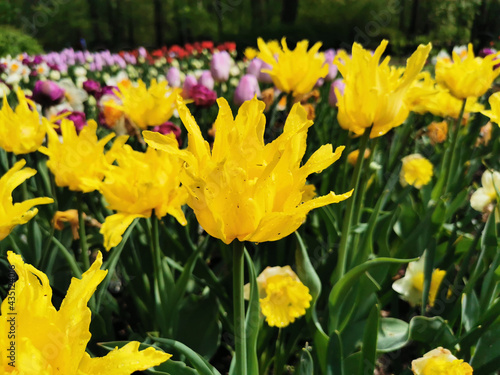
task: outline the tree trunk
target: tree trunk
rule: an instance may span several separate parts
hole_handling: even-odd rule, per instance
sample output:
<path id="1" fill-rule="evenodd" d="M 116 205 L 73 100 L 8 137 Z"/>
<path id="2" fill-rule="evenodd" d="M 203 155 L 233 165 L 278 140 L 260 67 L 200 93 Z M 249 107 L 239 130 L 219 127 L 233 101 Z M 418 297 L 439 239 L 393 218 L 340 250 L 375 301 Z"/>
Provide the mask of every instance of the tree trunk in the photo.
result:
<path id="1" fill-rule="evenodd" d="M 250 0 L 251 7 L 252 23 L 252 27 L 258 27 L 264 25 L 266 22 L 265 18 L 264 1 L 262 0 Z"/>
<path id="2" fill-rule="evenodd" d="M 159 47 L 163 46 L 165 44 L 164 41 L 163 27 L 164 23 L 164 16 L 163 11 L 162 0 L 154 0 L 154 22 L 155 28 L 156 46 Z"/>
<path id="3" fill-rule="evenodd" d="M 103 45 L 102 31 L 100 27 L 99 13 L 98 8 L 98 0 L 88 0 L 88 5 L 91 21 L 93 32 L 93 42 L 94 48 L 101 48 Z"/>
<path id="4" fill-rule="evenodd" d="M 294 24 L 297 17 L 298 9 L 298 0 L 282 0 L 282 5 L 281 22 L 284 24 L 288 25 L 292 25 Z"/>
<path id="5" fill-rule="evenodd" d="M 411 15 L 409 31 L 410 36 L 415 36 L 417 33 L 418 16 L 419 10 L 420 0 L 413 0 Z"/>

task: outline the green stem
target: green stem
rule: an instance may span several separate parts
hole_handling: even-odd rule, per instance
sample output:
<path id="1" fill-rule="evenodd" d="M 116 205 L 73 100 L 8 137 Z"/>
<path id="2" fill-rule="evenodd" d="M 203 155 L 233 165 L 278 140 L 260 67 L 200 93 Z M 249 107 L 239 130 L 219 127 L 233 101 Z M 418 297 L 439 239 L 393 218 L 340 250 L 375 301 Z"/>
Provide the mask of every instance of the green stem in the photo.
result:
<path id="1" fill-rule="evenodd" d="M 444 192 L 447 193 L 449 189 L 451 180 L 455 174 L 451 172 L 452 167 L 456 164 L 456 160 L 457 156 L 456 149 L 457 142 L 462 120 L 464 113 L 467 99 L 464 99 L 462 105 L 461 110 L 456 122 L 455 127 L 453 130 L 451 147 L 450 156 L 447 161 L 449 162 L 445 166 L 445 178 L 444 180 L 445 184 L 445 188 Z"/>
<path id="2" fill-rule="evenodd" d="M 90 267 L 90 263 L 89 259 L 88 246 L 85 229 L 85 221 L 83 215 L 84 215 L 83 210 L 83 193 L 78 191 L 77 196 L 78 217 L 79 225 L 79 229 L 80 245 L 81 251 L 80 258 L 83 265 L 83 268 L 86 272 Z"/>
<path id="3" fill-rule="evenodd" d="M 244 293 L 244 244 L 236 239 L 233 243 L 233 296 L 234 318 L 235 355 L 235 369 L 236 369 L 235 373 L 239 375 L 247 375 L 246 346 L 245 318 Z"/>
<path id="4" fill-rule="evenodd" d="M 351 181 L 350 188 L 354 190 L 352 197 L 348 201 L 345 215 L 342 226 L 342 230 L 338 254 L 338 260 L 336 268 L 332 276 L 332 283 L 336 282 L 342 278 L 346 271 L 347 257 L 347 253 L 349 241 L 351 227 L 353 223 L 353 211 L 354 203 L 357 198 L 357 192 L 364 159 L 364 154 L 369 138 L 371 130 L 371 127 L 366 129 L 362 137 L 361 138 L 358 157 L 352 177 Z"/>
<path id="5" fill-rule="evenodd" d="M 169 335 L 167 323 L 164 318 L 165 313 L 163 295 L 165 291 L 165 281 L 162 266 L 161 253 L 159 243 L 158 220 L 153 212 L 150 218 L 151 225 L 150 230 L 150 246 L 152 255 L 154 272 L 154 292 L 155 314 L 155 318 L 156 328 L 159 328 L 162 334 Z"/>

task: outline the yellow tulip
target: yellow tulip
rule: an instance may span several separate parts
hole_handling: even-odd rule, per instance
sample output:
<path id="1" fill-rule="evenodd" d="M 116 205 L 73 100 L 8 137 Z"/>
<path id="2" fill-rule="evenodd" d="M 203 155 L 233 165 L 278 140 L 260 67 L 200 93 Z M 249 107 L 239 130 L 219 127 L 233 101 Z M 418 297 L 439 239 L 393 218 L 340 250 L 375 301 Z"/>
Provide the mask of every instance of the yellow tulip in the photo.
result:
<path id="1" fill-rule="evenodd" d="M 420 189 L 431 181 L 433 174 L 433 166 L 431 162 L 420 154 L 412 154 L 402 158 L 402 167 L 400 175 L 400 182 L 402 186 L 411 185 L 418 189 Z"/>
<path id="2" fill-rule="evenodd" d="M 307 131 L 312 124 L 302 106 L 298 103 L 293 106 L 284 126 L 283 133 L 271 143 L 265 145 L 263 138 L 265 128 L 264 103 L 254 98 L 241 106 L 235 120 L 226 99 L 218 99 L 219 113 L 215 123 L 216 133 L 212 150 L 202 136 L 201 131 L 186 106 L 179 99 L 178 104 L 179 114 L 188 131 L 188 149 L 178 151 L 176 139 L 153 132 L 144 132 L 144 138 L 150 146 L 177 155 L 186 162 L 180 180 L 189 192 L 188 205 L 193 209 L 200 224 L 209 234 L 229 244 L 236 238 L 241 241 L 261 242 L 278 240 L 295 231 L 304 221 L 308 212 L 315 208 L 347 199 L 353 191 L 336 196 L 332 191 L 328 195 L 312 199 L 306 179 L 309 174 L 320 172 L 338 159 L 344 147 L 339 147 L 333 152 L 331 144 L 325 145 L 318 149 L 302 167 L 301 162 L 306 149 Z"/>
<path id="3" fill-rule="evenodd" d="M 139 342 L 131 342 L 119 349 L 113 350 L 104 357 L 92 359 L 85 350 L 91 335 L 89 328 L 91 320 L 91 311 L 86 305 L 99 284 L 108 272 L 100 269 L 103 256 L 99 253 L 95 262 L 79 279 L 73 278 L 63 301 L 58 311 L 52 304 L 52 290 L 46 275 L 32 266 L 24 263 L 20 255 L 8 251 L 8 259 L 12 268 L 19 278 L 1 305 L 0 326 L 0 374 L 41 374 L 46 375 L 67 374 L 90 375 L 129 375 L 135 371 L 145 370 L 169 359 L 172 355 L 150 348 L 139 351 Z M 11 329 L 13 321 L 16 329 Z M 13 333 L 15 337 L 9 337 L 9 333 Z"/>
<path id="4" fill-rule="evenodd" d="M 448 89 L 452 95 L 461 100 L 472 97 L 478 98 L 486 93 L 500 73 L 500 67 L 493 68 L 498 62 L 493 60 L 500 55 L 500 52 L 489 55 L 484 58 L 474 56 L 472 44 L 469 43 L 466 57 L 462 59 L 453 51 L 453 62 L 442 59 L 438 59 L 436 66 L 436 81 Z"/>
<path id="5" fill-rule="evenodd" d="M 411 111 L 421 114 L 428 113 L 441 117 L 450 117 L 456 119 L 459 117 L 462 105 L 462 100 L 458 99 L 449 92 L 444 86 L 437 84 L 430 76 L 429 72 L 422 72 L 419 79 L 413 84 L 406 97 L 407 102 Z M 478 112 L 484 110 L 484 106 L 477 102 L 477 97 L 471 97 L 467 99 L 464 114 Z"/>
<path id="6" fill-rule="evenodd" d="M 334 62 L 337 66 L 344 79 L 345 87 L 343 95 L 336 89 L 336 95 L 338 99 L 338 120 L 341 127 L 358 135 L 364 134 L 365 130 L 371 127 L 370 137 L 374 138 L 383 135 L 393 128 L 402 124 L 406 119 L 410 110 L 406 102 L 405 97 L 411 86 L 421 70 L 431 49 L 431 45 L 420 45 L 413 55 L 408 59 L 406 69 L 389 67 L 389 57 L 387 57 L 379 64 L 380 59 L 388 43 L 384 39 L 373 54 L 357 43 L 352 44 L 352 57 L 348 56 L 344 51 L 340 51 L 335 58 Z"/>
<path id="7" fill-rule="evenodd" d="M 148 89 L 142 80 L 138 81 L 137 86 L 118 83 L 119 90 L 116 94 L 122 103 L 108 102 L 106 104 L 121 111 L 139 128 L 145 129 L 149 126 L 155 126 L 160 125 L 168 121 L 172 115 L 176 107 L 176 97 L 183 90 L 179 88 L 173 88 L 167 87 L 168 81 L 158 82 L 153 79 Z"/>
<path id="8" fill-rule="evenodd" d="M 439 347 L 427 353 L 422 357 L 412 361 L 412 372 L 416 375 L 437 375 L 442 374 L 465 375 L 473 375 L 473 368 L 467 363 L 462 360 L 460 360 L 453 356 L 449 350 Z"/>
<path id="9" fill-rule="evenodd" d="M 76 191 L 89 192 L 98 189 L 104 175 L 105 170 L 109 164 L 106 160 L 104 153 L 104 148 L 105 144 L 114 137 L 114 133 L 109 134 L 99 141 L 96 134 L 97 124 L 91 119 L 78 135 L 74 125 L 70 120 L 63 119 L 61 123 L 62 143 L 58 135 L 53 129 L 49 129 L 48 134 L 48 147 L 41 146 L 39 151 L 49 157 L 47 164 L 48 167 L 54 175 L 56 184 L 61 187 L 69 187 L 70 190 Z M 124 140 L 127 138 L 118 138 Z"/>
<path id="10" fill-rule="evenodd" d="M 12 203 L 12 194 L 13 190 L 27 179 L 36 174 L 36 170 L 29 168 L 22 169 L 26 163 L 25 160 L 20 160 L 0 178 L 0 241 L 7 237 L 15 226 L 26 223 L 34 217 L 38 213 L 38 208 L 30 209 L 36 205 L 53 203 L 53 199 L 44 197 L 31 199 L 18 203 Z"/>
<path id="11" fill-rule="evenodd" d="M 37 112 L 35 104 L 31 100 L 27 99 L 20 88 L 16 92 L 19 104 L 16 107 L 15 111 L 10 107 L 5 95 L 3 99 L 3 106 L 0 112 L 0 147 L 7 151 L 16 154 L 26 154 L 36 151 L 41 145 L 45 138 L 47 129 L 51 127 L 51 123 Z"/>
<path id="12" fill-rule="evenodd" d="M 260 52 L 258 56 L 263 61 L 272 66 L 273 69 L 261 71 L 269 74 L 277 88 L 282 91 L 288 93 L 292 92 L 294 96 L 303 95 L 308 93 L 313 89 L 319 78 L 325 77 L 329 70 L 328 65 L 324 64 L 325 60 L 323 53 L 318 53 L 321 43 L 317 43 L 307 52 L 309 42 L 305 40 L 298 42 L 296 47 L 292 52 L 288 47 L 285 38 L 282 39 L 282 48 L 277 48 L 269 43 L 267 44 L 259 37 L 258 44 Z"/>
<path id="13" fill-rule="evenodd" d="M 105 177 L 100 189 L 108 204 L 108 208 L 116 211 L 119 213 L 107 217 L 101 228 L 104 239 L 105 249 L 109 250 L 120 243 L 124 232 L 135 218 L 151 216 L 153 209 L 156 216 L 160 218 L 168 214 L 173 215 L 183 226 L 187 223 L 181 207 L 187 200 L 187 191 L 180 184 L 180 175 L 183 162 L 175 155 L 168 154 L 149 147 L 145 153 L 134 151 L 129 145 L 125 145 L 120 148 L 116 148 L 112 151 L 113 157 L 116 161 L 116 165 L 111 165 L 105 173 Z"/>
<path id="14" fill-rule="evenodd" d="M 490 118 L 491 121 L 494 122 L 500 126 L 500 92 L 499 92 L 492 94 L 489 99 L 490 109 L 490 110 L 481 111 L 481 113 Z"/>

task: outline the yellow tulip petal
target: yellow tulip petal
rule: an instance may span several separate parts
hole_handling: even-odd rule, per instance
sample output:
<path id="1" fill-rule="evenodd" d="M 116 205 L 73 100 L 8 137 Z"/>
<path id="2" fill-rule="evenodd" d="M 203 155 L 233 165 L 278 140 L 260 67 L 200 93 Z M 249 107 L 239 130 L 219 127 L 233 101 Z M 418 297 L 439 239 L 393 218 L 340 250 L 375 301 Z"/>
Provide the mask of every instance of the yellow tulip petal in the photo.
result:
<path id="1" fill-rule="evenodd" d="M 100 232 L 104 237 L 104 246 L 107 251 L 116 246 L 121 242 L 123 234 L 136 218 L 146 217 L 145 215 L 137 214 L 118 213 L 107 217 L 101 228 Z"/>

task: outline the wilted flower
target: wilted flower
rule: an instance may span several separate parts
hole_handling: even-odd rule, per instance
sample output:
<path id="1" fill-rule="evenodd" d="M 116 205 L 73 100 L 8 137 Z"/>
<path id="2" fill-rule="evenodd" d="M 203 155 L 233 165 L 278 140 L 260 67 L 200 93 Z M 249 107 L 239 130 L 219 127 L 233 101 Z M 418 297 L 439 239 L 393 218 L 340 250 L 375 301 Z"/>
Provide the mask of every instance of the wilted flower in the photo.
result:
<path id="1" fill-rule="evenodd" d="M 315 208 L 347 199 L 352 192 L 336 195 L 332 192 L 325 196 L 305 201 L 307 175 L 323 170 L 339 158 L 344 147 L 338 147 L 334 153 L 331 145 L 324 145 L 311 156 L 307 163 L 300 165 L 305 152 L 307 131 L 313 122 L 307 120 L 305 111 L 298 103 L 293 106 L 284 127 L 283 134 L 270 144 L 264 144 L 263 136 L 265 127 L 264 104 L 255 98 L 242 104 L 235 120 L 226 99 L 219 98 L 219 113 L 215 125 L 217 130 L 212 150 L 202 136 L 200 129 L 184 104 L 179 101 L 179 114 L 189 133 L 187 150 L 178 150 L 175 139 L 150 132 L 143 133 L 146 142 L 151 146 L 177 155 L 186 162 L 180 180 L 189 192 L 188 205 L 193 209 L 200 224 L 210 235 L 230 244 L 236 237 L 241 241 L 261 242 L 278 240 L 295 231 L 304 221 L 308 212 Z"/>
<path id="2" fill-rule="evenodd" d="M 6 297 L 1 305 L 0 328 L 0 350 L 2 361 L 0 361 L 0 373 L 11 373 L 12 366 L 8 365 L 6 352 L 9 347 L 8 334 L 10 327 L 9 318 L 14 311 L 17 321 L 23 324 L 16 324 L 16 351 L 15 374 L 43 374 L 47 375 L 66 374 L 92 375 L 105 373 L 111 375 L 130 375 L 135 371 L 144 370 L 168 360 L 172 355 L 150 348 L 139 352 L 139 342 L 131 342 L 119 349 L 115 349 L 102 358 L 91 358 L 85 350 L 87 344 L 91 337 L 89 330 L 91 319 L 91 311 L 86 305 L 99 284 L 108 272 L 100 269 L 102 262 L 102 254 L 98 253 L 96 260 L 80 279 L 73 278 L 63 301 L 58 311 L 52 304 L 52 290 L 46 275 L 32 266 L 23 262 L 21 256 L 9 251 L 8 259 L 19 279 L 15 283 L 15 303 L 11 305 Z M 50 339 L 50 351 L 48 347 L 47 339 Z"/>
<path id="3" fill-rule="evenodd" d="M 500 92 L 498 92 L 491 95 L 488 101 L 489 101 L 490 106 L 490 110 L 482 111 L 480 112 L 491 119 L 490 120 L 494 122 L 500 126 Z"/>
<path id="4" fill-rule="evenodd" d="M 210 66 L 210 70 L 215 81 L 220 82 L 224 82 L 228 80 L 231 67 L 231 63 L 232 61 L 231 57 L 227 51 L 222 51 L 217 53 L 213 54 Z"/>
<path id="5" fill-rule="evenodd" d="M 471 97 L 481 97 L 491 86 L 496 77 L 500 74 L 500 67 L 494 68 L 498 61 L 495 61 L 495 57 L 500 56 L 500 52 L 487 56 L 483 58 L 474 56 L 472 44 L 469 44 L 467 54 L 463 60 L 455 51 L 453 54 L 453 62 L 442 59 L 438 59 L 436 66 L 436 81 L 446 87 L 452 95 L 459 99 L 465 99 Z"/>
<path id="6" fill-rule="evenodd" d="M 284 92 L 291 93 L 295 96 L 308 93 L 312 90 L 319 78 L 325 77 L 328 73 L 329 69 L 328 65 L 324 65 L 325 59 L 323 53 L 318 53 L 321 43 L 316 43 L 309 51 L 307 50 L 309 42 L 305 40 L 298 42 L 295 50 L 289 50 L 285 38 L 282 39 L 282 47 L 278 51 L 274 51 L 259 37 L 258 42 L 260 52 L 258 57 L 266 63 L 271 65 L 272 69 L 263 69 L 262 71 L 269 74 L 277 88 Z"/>
<path id="7" fill-rule="evenodd" d="M 36 198 L 13 204 L 12 199 L 12 194 L 13 190 L 27 179 L 36 174 L 36 170 L 29 168 L 22 169 L 26 163 L 25 160 L 20 160 L 0 178 L 0 241 L 7 237 L 15 226 L 26 223 L 34 217 L 38 212 L 38 208 L 30 209 L 37 205 L 52 203 L 53 199 L 44 197 L 42 198 Z M 0 346 L 0 348 L 5 348 L 5 346 Z"/>
<path id="8" fill-rule="evenodd" d="M 39 80 L 35 84 L 33 91 L 32 99 L 36 102 L 45 107 L 51 106 L 56 104 L 60 102 L 64 97 L 65 93 L 64 89 L 60 87 L 57 83 L 47 80 L 43 81 Z"/>
<path id="9" fill-rule="evenodd" d="M 500 172 L 496 171 L 490 171 L 488 170 L 483 173 L 481 180 L 482 187 L 478 188 L 472 195 L 470 199 L 471 206 L 475 211 L 483 212 L 487 205 L 494 201 L 498 199 L 498 192 L 500 192 Z"/>
<path id="10" fill-rule="evenodd" d="M 462 360 L 460 360 L 453 356 L 449 350 L 439 347 L 427 353 L 422 357 L 412 361 L 412 372 L 416 375 L 449 375 L 473 375 L 473 368 L 467 363 Z"/>
<path id="11" fill-rule="evenodd" d="M 258 82 L 255 76 L 249 74 L 245 74 L 241 79 L 235 91 L 234 96 L 234 103 L 239 106 L 245 101 L 252 99 L 255 95 L 260 96 L 260 90 Z"/>
<path id="12" fill-rule="evenodd" d="M 345 87 L 343 95 L 340 94 L 340 90 L 336 90 L 338 101 L 338 120 L 341 127 L 361 136 L 371 126 L 370 138 L 374 138 L 383 135 L 393 128 L 402 124 L 406 119 L 409 113 L 409 109 L 405 101 L 405 96 L 422 68 L 431 49 L 431 45 L 420 45 L 407 62 L 406 69 L 389 66 L 390 57 L 386 57 L 379 65 L 380 59 L 388 43 L 387 39 L 383 40 L 373 54 L 357 43 L 352 44 L 352 58 L 343 51 L 339 51 L 334 61 L 337 65 L 344 79 Z M 362 107 L 358 103 L 363 103 Z"/>
<path id="13" fill-rule="evenodd" d="M 406 301 L 412 306 L 421 305 L 422 303 L 422 297 L 424 285 L 424 276 L 425 254 L 417 261 L 409 263 L 406 271 L 405 276 L 395 281 L 392 285 L 393 290 L 400 294 L 401 298 Z M 428 301 L 430 306 L 433 306 L 441 283 L 446 274 L 446 271 L 438 269 L 434 269 L 432 275 Z"/>
<path id="14" fill-rule="evenodd" d="M 47 165 L 55 177 L 56 184 L 61 187 L 67 187 L 71 190 L 76 191 L 89 192 L 98 189 L 104 175 L 104 172 L 108 164 L 104 154 L 104 148 L 105 144 L 114 137 L 114 133 L 109 134 L 99 141 L 96 134 L 97 124 L 91 119 L 78 135 L 74 123 L 64 118 L 61 123 L 62 140 L 53 128 L 48 130 L 48 143 L 47 147 L 41 146 L 39 151 L 48 156 Z"/>
<path id="15" fill-rule="evenodd" d="M 433 166 L 430 161 L 419 154 L 412 154 L 402 158 L 402 167 L 400 175 L 400 182 L 402 186 L 411 185 L 418 189 L 420 189 L 431 181 L 433 174 Z"/>
<path id="16" fill-rule="evenodd" d="M 47 131 L 51 126 L 50 122 L 39 114 L 36 110 L 35 104 L 24 96 L 22 90 L 18 89 L 16 93 L 19 103 L 14 111 L 9 105 L 5 96 L 3 99 L 3 106 L 0 111 L 0 147 L 7 151 L 16 154 L 26 154 L 36 151 L 40 147 L 44 140 Z"/>
<path id="17" fill-rule="evenodd" d="M 134 219 L 141 217 L 149 217 L 154 213 L 159 219 L 168 214 L 175 217 L 183 226 L 187 223 L 181 208 L 187 198 L 187 191 L 180 184 L 180 175 L 183 162 L 175 155 L 155 150 L 151 147 L 144 153 L 133 150 L 130 146 L 124 145 L 110 150 L 110 156 L 117 161 L 106 170 L 104 180 L 99 189 L 108 203 L 108 208 L 117 211 L 115 215 L 108 216 L 102 226 L 101 231 L 104 237 L 104 245 L 107 251 L 121 242 L 122 235 Z M 173 140 L 178 148 L 174 135 L 170 133 L 167 138 Z"/>
<path id="18" fill-rule="evenodd" d="M 430 139 L 432 144 L 437 144 L 442 143 L 446 140 L 448 132 L 448 124 L 445 120 L 440 122 L 432 122 L 427 128 L 427 132 L 426 132 Z"/>

